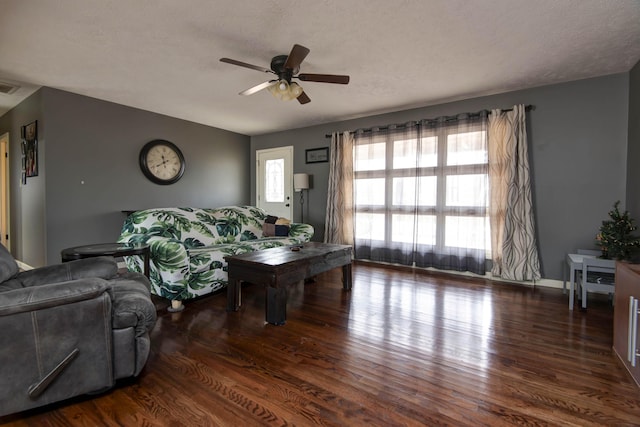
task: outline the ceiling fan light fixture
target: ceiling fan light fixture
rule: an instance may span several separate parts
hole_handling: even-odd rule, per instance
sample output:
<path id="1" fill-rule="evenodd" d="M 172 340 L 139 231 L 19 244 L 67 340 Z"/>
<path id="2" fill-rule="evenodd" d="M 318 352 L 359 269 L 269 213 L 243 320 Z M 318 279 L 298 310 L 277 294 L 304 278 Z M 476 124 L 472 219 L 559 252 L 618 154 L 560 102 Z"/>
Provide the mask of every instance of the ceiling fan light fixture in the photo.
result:
<path id="1" fill-rule="evenodd" d="M 294 99 L 298 97 L 302 94 L 303 90 L 302 87 L 298 84 L 294 82 L 290 84 L 289 90 Z"/>
<path id="2" fill-rule="evenodd" d="M 290 101 L 295 99 L 303 93 L 303 89 L 296 83 L 289 83 L 285 80 L 279 80 L 277 84 L 273 84 L 268 88 L 272 95 L 278 99 L 284 101 Z"/>

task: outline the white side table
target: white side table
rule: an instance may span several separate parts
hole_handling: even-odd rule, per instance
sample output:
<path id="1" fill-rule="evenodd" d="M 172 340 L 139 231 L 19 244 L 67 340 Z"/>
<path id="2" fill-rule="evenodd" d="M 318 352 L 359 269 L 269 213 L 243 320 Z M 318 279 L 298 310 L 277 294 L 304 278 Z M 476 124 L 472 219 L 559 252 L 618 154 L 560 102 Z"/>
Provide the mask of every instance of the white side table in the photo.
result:
<path id="1" fill-rule="evenodd" d="M 575 254 L 567 254 L 566 258 L 566 262 L 563 269 L 569 268 L 570 285 L 569 292 L 569 309 L 573 310 L 574 303 L 575 283 L 575 271 L 582 271 L 582 263 L 584 258 L 595 258 L 595 255 Z M 563 293 L 566 293 L 566 270 L 563 274 Z"/>

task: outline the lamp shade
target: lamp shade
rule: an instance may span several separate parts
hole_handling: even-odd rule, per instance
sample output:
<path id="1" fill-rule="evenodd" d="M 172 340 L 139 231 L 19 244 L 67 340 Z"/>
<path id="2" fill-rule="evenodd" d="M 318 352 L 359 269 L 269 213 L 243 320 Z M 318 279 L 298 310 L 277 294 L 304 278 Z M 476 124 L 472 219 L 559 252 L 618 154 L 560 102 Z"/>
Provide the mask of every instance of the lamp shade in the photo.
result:
<path id="1" fill-rule="evenodd" d="M 298 174 L 294 174 L 293 178 L 294 186 L 294 191 L 298 192 L 304 189 L 309 189 L 309 175 L 305 173 L 296 173 Z"/>

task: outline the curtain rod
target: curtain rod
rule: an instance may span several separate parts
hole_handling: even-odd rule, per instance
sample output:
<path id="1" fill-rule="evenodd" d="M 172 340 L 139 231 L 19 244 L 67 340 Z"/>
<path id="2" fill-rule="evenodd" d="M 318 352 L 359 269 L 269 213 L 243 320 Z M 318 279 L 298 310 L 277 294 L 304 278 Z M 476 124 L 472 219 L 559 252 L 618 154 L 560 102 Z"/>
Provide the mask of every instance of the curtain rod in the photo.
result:
<path id="1" fill-rule="evenodd" d="M 525 105 L 525 111 L 527 112 L 535 109 L 535 105 Z M 485 109 L 475 113 L 459 113 L 462 114 L 477 114 L 485 112 L 486 113 L 490 113 L 491 111 Z M 457 116 L 444 116 L 446 120 L 457 120 Z M 387 125 L 385 126 L 373 127 L 382 130 L 387 130 L 391 125 Z M 358 130 L 364 132 L 371 132 L 373 128 L 363 128 Z M 507 109 L 503 109 L 500 111 L 505 112 L 511 111 L 514 109 L 511 108 Z M 331 138 L 333 134 L 325 134 L 325 138 Z M 404 127 L 404 125 L 396 125 L 400 127 Z M 435 119 L 425 119 L 428 120 L 437 120 Z M 347 131 L 352 133 L 356 131 L 354 131 Z"/>

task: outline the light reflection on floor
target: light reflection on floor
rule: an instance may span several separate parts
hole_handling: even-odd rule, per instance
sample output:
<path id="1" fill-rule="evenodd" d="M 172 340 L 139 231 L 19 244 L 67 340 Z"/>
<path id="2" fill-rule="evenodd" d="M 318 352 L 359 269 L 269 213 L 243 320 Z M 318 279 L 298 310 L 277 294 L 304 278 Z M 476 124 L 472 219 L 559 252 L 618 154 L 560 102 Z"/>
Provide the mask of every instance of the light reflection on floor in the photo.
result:
<path id="1" fill-rule="evenodd" d="M 453 358 L 466 365 L 471 365 L 478 369 L 487 369 L 489 365 L 490 338 L 494 330 L 493 325 L 494 318 L 492 292 L 486 289 L 466 290 L 436 286 L 426 283 L 422 286 L 412 281 L 393 280 L 393 287 L 383 282 L 373 280 L 368 283 L 356 280 L 350 303 L 349 331 L 353 336 L 370 341 L 372 345 L 394 347 L 414 350 L 419 347 L 425 358 L 436 352 L 441 356 Z M 466 292 L 474 292 L 473 298 L 465 296 Z"/>

